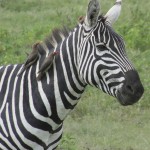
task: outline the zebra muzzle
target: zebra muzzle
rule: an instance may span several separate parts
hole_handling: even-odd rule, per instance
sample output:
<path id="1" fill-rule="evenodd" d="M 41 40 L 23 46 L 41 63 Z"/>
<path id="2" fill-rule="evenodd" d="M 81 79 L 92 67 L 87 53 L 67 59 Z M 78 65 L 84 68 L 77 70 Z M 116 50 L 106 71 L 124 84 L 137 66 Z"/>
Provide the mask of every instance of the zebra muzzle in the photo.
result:
<path id="1" fill-rule="evenodd" d="M 141 82 L 138 74 L 135 70 L 131 70 L 131 71 L 126 72 L 125 76 L 125 80 L 122 87 L 118 90 L 117 95 L 117 97 L 120 103 L 125 106 L 134 104 L 135 103 L 141 98 L 144 92 L 144 88 Z"/>

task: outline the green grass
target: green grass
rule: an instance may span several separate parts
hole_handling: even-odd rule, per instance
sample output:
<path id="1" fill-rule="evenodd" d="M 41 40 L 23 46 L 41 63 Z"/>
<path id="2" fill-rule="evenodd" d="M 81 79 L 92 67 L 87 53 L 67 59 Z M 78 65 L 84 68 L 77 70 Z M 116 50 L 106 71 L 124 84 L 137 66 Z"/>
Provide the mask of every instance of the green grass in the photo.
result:
<path id="1" fill-rule="evenodd" d="M 123 8 L 122 13 L 118 21 L 115 25 L 115 29 L 124 37 L 126 44 L 129 57 L 139 72 L 141 79 L 145 89 L 145 92 L 141 100 L 133 106 L 125 107 L 121 106 L 115 99 L 94 88 L 90 87 L 87 88 L 76 108 L 66 120 L 64 124 L 64 135 L 61 143 L 58 149 L 61 150 L 149 150 L 150 148 L 150 92 L 150 24 L 149 20 L 150 16 L 149 10 L 150 1 L 148 0 L 127 0 L 123 2 Z M 78 17 L 85 14 L 86 4 L 87 6 L 87 0 L 31 0 L 0 0 L 0 61 L 0 65 L 24 62 L 26 56 L 25 53 L 31 50 L 32 44 L 38 40 L 42 40 L 53 28 L 61 26 L 61 24 L 67 24 L 71 27 L 75 26 Z M 115 0 L 104 1 L 106 0 L 101 0 L 102 12 L 105 13 L 113 4 Z"/>

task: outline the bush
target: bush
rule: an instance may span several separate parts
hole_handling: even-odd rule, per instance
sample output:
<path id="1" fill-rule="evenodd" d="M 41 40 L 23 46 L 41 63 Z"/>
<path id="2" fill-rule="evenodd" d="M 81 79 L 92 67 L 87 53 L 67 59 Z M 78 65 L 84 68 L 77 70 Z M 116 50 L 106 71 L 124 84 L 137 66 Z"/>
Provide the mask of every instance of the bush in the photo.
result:
<path id="1" fill-rule="evenodd" d="M 148 12 L 146 15 L 144 11 L 143 13 L 143 9 L 140 9 L 139 6 L 135 6 L 135 7 L 131 12 L 131 19 L 126 23 L 120 26 L 119 27 L 119 31 L 124 37 L 127 44 L 128 48 L 135 50 L 145 51 L 149 49 L 150 37 L 150 22 L 148 21 L 150 17 L 150 15 Z"/>

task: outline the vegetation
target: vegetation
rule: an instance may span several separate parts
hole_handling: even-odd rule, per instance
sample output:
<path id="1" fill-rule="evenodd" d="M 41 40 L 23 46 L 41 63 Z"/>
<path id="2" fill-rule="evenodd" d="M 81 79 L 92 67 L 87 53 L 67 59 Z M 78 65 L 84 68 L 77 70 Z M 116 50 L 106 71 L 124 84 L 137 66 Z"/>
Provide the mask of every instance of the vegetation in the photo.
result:
<path id="1" fill-rule="evenodd" d="M 150 148 L 150 92 L 150 24 L 149 20 L 150 16 L 149 8 L 150 4 L 149 0 L 127 0 L 123 2 L 123 8 L 121 16 L 115 26 L 116 31 L 124 37 L 126 43 L 128 55 L 139 72 L 141 79 L 145 89 L 145 92 L 141 100 L 133 106 L 123 107 L 113 98 L 103 93 L 97 89 L 90 87 L 87 88 L 78 105 L 71 115 L 66 120 L 64 124 L 65 132 L 61 143 L 58 149 L 61 150 L 149 150 Z M 0 0 L 0 62 L 1 65 L 24 62 L 26 56 L 25 52 L 31 51 L 31 45 L 38 40 L 42 40 L 53 28 L 61 26 L 61 24 L 67 24 L 71 27 L 75 26 L 78 17 L 85 14 L 85 9 L 87 4 L 87 0 L 37 0 Z M 113 4 L 115 0 L 101 0 L 102 12 L 105 13 Z"/>

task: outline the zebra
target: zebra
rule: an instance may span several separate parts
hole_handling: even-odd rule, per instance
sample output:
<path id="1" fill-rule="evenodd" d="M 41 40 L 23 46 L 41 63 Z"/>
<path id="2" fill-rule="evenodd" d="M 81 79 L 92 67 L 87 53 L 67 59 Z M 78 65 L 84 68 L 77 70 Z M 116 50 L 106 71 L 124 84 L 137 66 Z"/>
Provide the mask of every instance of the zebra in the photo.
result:
<path id="1" fill-rule="evenodd" d="M 125 49 L 123 38 L 114 31 L 112 25 L 118 19 L 121 9 L 121 0 L 117 0 L 114 6 L 104 15 L 100 15 L 100 4 L 98 0 L 90 0 L 84 20 L 77 25 L 72 31 L 65 27 L 61 29 L 56 29 L 52 32 L 51 36 L 45 39 L 38 47 L 39 58 L 35 63 L 18 76 L 17 75 L 22 69 L 24 65 L 20 64 L 9 65 L 0 67 L 0 149 L 5 150 L 23 150 L 27 149 L 42 150 L 53 150 L 57 148 L 63 133 L 63 122 L 68 114 L 74 109 L 78 102 L 87 85 L 90 85 L 97 88 L 110 95 L 116 97 L 121 105 L 125 106 L 134 104 L 140 99 L 143 94 L 144 90 L 138 73 L 128 58 Z M 59 55 L 55 56 L 51 67 L 40 81 L 37 81 L 36 77 L 42 63 L 51 51 L 59 51 Z"/>

